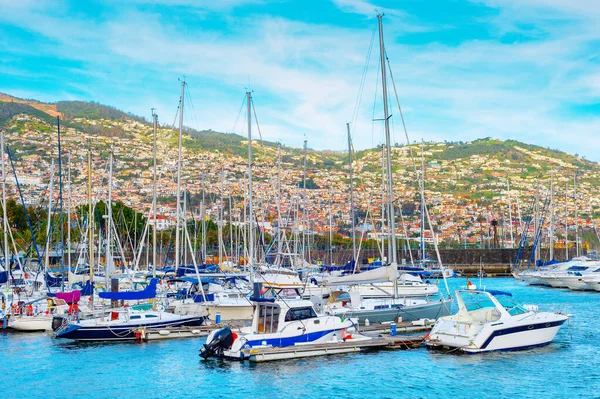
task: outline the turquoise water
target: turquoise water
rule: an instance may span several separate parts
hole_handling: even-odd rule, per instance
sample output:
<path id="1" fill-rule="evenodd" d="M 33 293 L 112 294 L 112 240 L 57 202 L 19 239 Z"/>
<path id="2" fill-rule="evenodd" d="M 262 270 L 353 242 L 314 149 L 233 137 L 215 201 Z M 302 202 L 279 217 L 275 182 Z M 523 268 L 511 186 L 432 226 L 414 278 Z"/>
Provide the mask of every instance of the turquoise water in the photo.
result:
<path id="1" fill-rule="evenodd" d="M 0 395 L 6 398 L 57 398 L 80 397 L 90 398 L 123 397 L 158 398 L 166 397 L 247 398 L 426 398 L 444 397 L 457 398 L 509 397 L 514 398 L 555 398 L 600 397 L 600 323 L 599 318 L 600 294 L 531 287 L 511 279 L 483 279 L 486 288 L 510 290 L 518 302 L 539 304 L 541 309 L 561 311 L 575 315 L 569 326 L 565 324 L 552 345 L 525 351 L 471 355 L 445 354 L 421 348 L 407 351 L 389 351 L 316 358 L 254 365 L 216 360 L 201 361 L 197 352 L 204 339 L 177 340 L 147 343 L 81 344 L 53 339 L 47 334 L 0 333 L 0 350 L 2 361 Z M 452 279 L 451 288 L 465 285 L 465 279 Z"/>

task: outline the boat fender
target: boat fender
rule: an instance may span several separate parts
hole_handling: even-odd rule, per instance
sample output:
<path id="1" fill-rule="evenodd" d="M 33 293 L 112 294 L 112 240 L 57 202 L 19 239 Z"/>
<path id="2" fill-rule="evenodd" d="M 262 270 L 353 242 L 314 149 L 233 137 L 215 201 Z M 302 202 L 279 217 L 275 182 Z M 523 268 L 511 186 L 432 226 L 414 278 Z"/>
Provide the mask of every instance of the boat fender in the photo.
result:
<path id="1" fill-rule="evenodd" d="M 364 325 L 367 326 L 371 325 L 370 324 L 370 323 L 369 319 L 365 319 Z"/>
<path id="2" fill-rule="evenodd" d="M 168 330 L 163 330 L 165 329 L 159 331 L 159 335 L 166 336 L 170 334 L 170 331 Z"/>
<path id="3" fill-rule="evenodd" d="M 200 334 L 201 331 L 197 329 L 195 329 L 191 331 L 193 335 L 194 334 L 196 335 Z"/>

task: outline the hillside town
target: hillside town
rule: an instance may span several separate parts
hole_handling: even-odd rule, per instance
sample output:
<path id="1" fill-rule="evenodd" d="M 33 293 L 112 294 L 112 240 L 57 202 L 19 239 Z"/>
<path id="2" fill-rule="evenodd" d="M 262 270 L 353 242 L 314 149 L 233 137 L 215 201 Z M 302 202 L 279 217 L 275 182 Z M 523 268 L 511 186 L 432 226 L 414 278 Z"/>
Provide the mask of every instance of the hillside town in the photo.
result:
<path id="1" fill-rule="evenodd" d="M 515 142 L 484 139 L 468 143 L 416 143 L 392 147 L 395 188 L 394 199 L 400 210 L 398 236 L 407 239 L 411 246 L 418 246 L 422 233 L 424 242 L 432 242 L 434 233 L 441 247 L 516 248 L 524 228 L 533 231 L 534 220 L 544 218 L 542 245 L 548 245 L 548 229 L 554 228 L 554 248 L 565 248 L 565 227 L 569 233 L 567 246 L 584 245 L 583 231 L 595 232 L 600 213 L 600 192 L 595 179 L 600 166 L 583 158 Z M 281 147 L 281 161 L 279 169 L 278 146 L 254 141 L 254 184 L 257 220 L 263 231 L 273 234 L 278 226 L 319 235 L 339 234 L 350 238 L 352 225 L 350 204 L 348 154 L 328 152 L 329 164 L 325 166 L 321 152 Z M 90 148 L 93 159 L 93 195 L 95 201 L 105 200 L 108 192 L 108 155 L 111 150 L 114 155 L 113 201 L 120 201 L 148 216 L 151 206 L 153 174 L 152 126 L 126 117 L 122 120 L 74 118 L 72 122 L 95 128 L 96 134 L 65 126 L 61 127 L 63 197 L 73 209 L 86 202 L 87 155 Z M 199 146 L 192 136 L 184 140 L 182 180 L 189 204 L 186 211 L 189 218 L 200 219 L 203 211 L 207 220 L 243 223 L 244 193 L 247 188 L 247 161 L 245 157 Z M 53 197 L 58 195 L 58 166 L 57 126 L 33 115 L 21 114 L 12 118 L 6 129 L 6 141 L 11 151 L 25 204 L 46 204 L 49 198 L 51 173 L 54 181 Z M 382 230 L 382 165 L 380 148 L 355 153 L 353 166 L 355 233 L 359 239 L 380 239 Z M 167 126 L 160 126 L 157 133 L 158 207 L 157 229 L 167 229 L 173 226 L 176 210 L 177 132 Z M 423 195 L 432 226 L 421 211 L 420 179 L 425 175 Z M 8 177 L 9 197 L 19 197 L 14 176 L 11 172 Z M 585 245 L 597 242 L 588 238 Z M 465 149 L 464 157 L 457 149 Z M 200 201 L 203 190 L 205 204 Z M 248 145 L 242 140 L 240 146 Z"/>

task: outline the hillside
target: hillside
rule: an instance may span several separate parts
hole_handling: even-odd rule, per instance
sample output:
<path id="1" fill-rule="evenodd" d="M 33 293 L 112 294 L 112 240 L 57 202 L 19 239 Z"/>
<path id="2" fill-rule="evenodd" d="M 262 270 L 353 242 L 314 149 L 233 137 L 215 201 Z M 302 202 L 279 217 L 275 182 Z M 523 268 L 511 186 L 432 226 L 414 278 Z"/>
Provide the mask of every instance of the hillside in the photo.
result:
<path id="1" fill-rule="evenodd" d="M 484 138 L 470 142 L 428 142 L 423 144 L 426 198 L 443 240 L 457 240 L 465 233 L 470 242 L 484 238 L 483 222 L 508 218 L 508 179 L 511 187 L 513 221 L 531 214 L 536 193 L 542 205 L 547 201 L 550 178 L 553 174 L 557 212 L 564 214 L 566 186 L 570 229 L 574 222 L 573 177 L 577 171 L 579 218 L 591 227 L 594 219 L 600 219 L 600 164 L 559 151 L 510 140 Z M 62 101 L 54 105 L 3 96 L 0 105 L 0 128 L 4 128 L 26 196 L 39 200 L 46 198 L 45 189 L 50 177 L 51 160 L 57 158 L 56 112 L 61 113 L 62 150 L 72 154 L 74 201 L 84 201 L 87 148 L 91 146 L 94 159 L 94 195 L 105 196 L 108 151 L 112 148 L 115 155 L 115 197 L 142 211 L 147 209 L 151 193 L 152 127 L 146 120 L 108 106 L 77 101 Z M 185 128 L 182 180 L 194 199 L 202 191 L 202 174 L 205 178 L 205 189 L 216 207 L 216 199 L 223 194 L 234 197 L 233 208 L 242 209 L 245 186 L 247 141 L 242 135 Z M 335 216 L 334 224 L 347 231 L 349 209 L 347 155 L 339 152 L 309 150 L 307 155 L 309 210 L 314 217 L 313 223 L 322 230 L 327 228 L 329 201 Z M 421 144 L 392 147 L 395 194 L 408 224 L 408 234 L 418 234 L 418 214 Z M 374 218 L 380 213 L 381 185 L 381 148 L 375 148 L 356 152 L 354 167 L 357 214 Z M 263 217 L 272 219 L 275 205 L 278 143 L 256 140 L 254 144 L 254 169 L 256 197 L 266 209 Z M 175 187 L 178 132 L 167 126 L 160 126 L 158 133 L 159 194 L 164 205 L 161 212 L 169 214 L 173 211 Z M 282 146 L 282 191 L 287 213 L 292 211 L 299 201 L 304 153 L 302 149 Z"/>

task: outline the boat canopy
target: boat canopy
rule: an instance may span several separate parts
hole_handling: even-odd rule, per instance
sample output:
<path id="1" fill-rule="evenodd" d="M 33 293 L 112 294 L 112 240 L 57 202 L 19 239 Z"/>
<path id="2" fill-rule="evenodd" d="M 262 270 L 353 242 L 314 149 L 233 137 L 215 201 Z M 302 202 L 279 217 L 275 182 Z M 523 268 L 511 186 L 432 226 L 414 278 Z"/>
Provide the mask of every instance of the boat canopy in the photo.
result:
<path id="1" fill-rule="evenodd" d="M 328 281 L 329 285 L 341 285 L 364 284 L 389 281 L 393 281 L 397 279 L 397 268 L 393 265 L 391 266 L 379 267 L 379 268 L 355 274 L 352 274 L 339 277 L 330 277 Z"/>
<path id="2" fill-rule="evenodd" d="M 156 291 L 158 279 L 153 278 L 145 289 L 140 291 L 118 292 L 100 292 L 99 296 L 104 299 L 119 300 L 136 300 L 147 299 L 156 297 Z"/>

